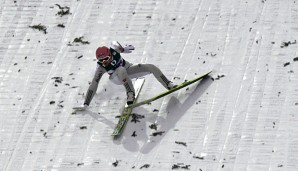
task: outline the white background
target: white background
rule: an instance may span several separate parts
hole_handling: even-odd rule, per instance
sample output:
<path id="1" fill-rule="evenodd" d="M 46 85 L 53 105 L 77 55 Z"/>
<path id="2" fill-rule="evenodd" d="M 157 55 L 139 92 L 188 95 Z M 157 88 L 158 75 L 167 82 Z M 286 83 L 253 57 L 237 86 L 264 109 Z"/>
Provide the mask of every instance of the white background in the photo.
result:
<path id="1" fill-rule="evenodd" d="M 235 171 L 246 170 L 258 171 L 275 170 L 298 171 L 298 63 L 293 60 L 298 57 L 296 40 L 298 36 L 298 2 L 294 0 L 137 0 L 69 0 L 57 1 L 35 0 L 0 0 L 0 11 L 0 170 L 14 171 L 19 170 L 122 170 L 171 170 L 176 168 L 182 170 L 212 171 L 217 170 Z M 72 107 L 81 105 L 96 67 L 95 51 L 98 46 L 108 45 L 114 39 L 123 44 L 132 44 L 137 48 L 132 54 L 122 54 L 126 60 L 135 63 L 152 63 L 158 66 L 174 83 L 178 84 L 212 70 L 214 80 L 205 80 L 152 103 L 134 109 L 134 113 L 145 116 L 137 122 L 129 122 L 121 138 L 115 140 L 110 136 L 117 122 L 116 116 L 120 114 L 126 98 L 124 87 L 112 84 L 106 75 L 102 78 L 95 96 L 87 111 L 73 113 Z M 148 75 L 138 100 L 145 100 L 165 90 L 153 76 Z M 56 4 L 69 7 L 71 15 L 57 16 L 60 10 Z M 28 27 L 38 24 L 45 25 L 47 34 Z M 74 39 L 82 36 L 89 44 L 73 43 Z M 158 131 L 165 132 L 160 136 L 151 136 Z M 157 130 L 149 128 L 154 122 L 157 126 Z M 66 28 L 57 27 L 62 23 Z M 135 130 L 137 137 L 131 136 Z"/>

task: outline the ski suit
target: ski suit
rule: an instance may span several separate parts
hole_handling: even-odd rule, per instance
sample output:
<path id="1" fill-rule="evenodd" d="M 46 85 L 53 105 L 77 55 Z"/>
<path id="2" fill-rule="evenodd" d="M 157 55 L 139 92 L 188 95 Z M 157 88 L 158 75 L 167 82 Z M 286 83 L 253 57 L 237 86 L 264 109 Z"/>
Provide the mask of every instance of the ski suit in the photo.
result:
<path id="1" fill-rule="evenodd" d="M 152 73 L 155 77 L 165 88 L 170 89 L 169 85 L 171 82 L 164 75 L 159 68 L 152 64 L 133 64 L 123 59 L 120 53 L 130 53 L 135 48 L 130 45 L 133 49 L 131 49 L 127 46 L 123 48 L 117 41 L 113 41 L 109 49 L 113 59 L 108 65 L 104 65 L 98 61 L 94 76 L 92 81 L 89 87 L 85 98 L 84 105 L 89 105 L 96 92 L 99 83 L 104 73 L 108 73 L 110 75 L 109 78 L 113 83 L 120 85 L 124 85 L 127 93 L 131 92 L 135 92 L 131 79 L 141 77 Z"/>

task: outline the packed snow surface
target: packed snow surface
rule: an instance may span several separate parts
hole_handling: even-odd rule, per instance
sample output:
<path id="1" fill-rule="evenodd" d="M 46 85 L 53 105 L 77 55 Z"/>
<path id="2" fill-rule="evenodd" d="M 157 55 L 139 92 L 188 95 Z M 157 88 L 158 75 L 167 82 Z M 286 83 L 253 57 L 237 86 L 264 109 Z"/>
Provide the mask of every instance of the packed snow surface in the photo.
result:
<path id="1" fill-rule="evenodd" d="M 298 171 L 298 59 L 298 0 L 119 0 L 0 0 L 0 15 L 0 171 L 72 170 L 101 171 L 152 170 L 238 171 L 247 170 L 256 171 L 279 170 Z M 135 108 L 133 112 L 137 118 L 133 122 L 129 121 L 121 137 L 114 139 L 111 135 L 125 102 L 126 96 L 124 87 L 112 83 L 106 73 L 101 80 L 97 92 L 87 111 L 74 113 L 73 107 L 82 105 L 87 90 L 96 68 L 95 51 L 98 46 L 109 45 L 114 39 L 125 45 L 133 44 L 136 48 L 133 53 L 121 55 L 127 60 L 133 63 L 151 63 L 156 65 L 176 84 L 192 79 L 212 70 L 211 78 L 199 82 L 147 105 Z M 139 101 L 147 99 L 165 90 L 152 75 L 148 75 L 138 99 Z"/>

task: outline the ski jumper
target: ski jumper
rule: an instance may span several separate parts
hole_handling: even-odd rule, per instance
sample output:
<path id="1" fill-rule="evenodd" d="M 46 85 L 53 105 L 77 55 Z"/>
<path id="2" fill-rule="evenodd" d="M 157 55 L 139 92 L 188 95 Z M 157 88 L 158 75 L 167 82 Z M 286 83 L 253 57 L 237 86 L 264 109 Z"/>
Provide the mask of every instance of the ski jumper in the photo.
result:
<path id="1" fill-rule="evenodd" d="M 97 90 L 100 80 L 104 73 L 108 73 L 110 76 L 109 78 L 113 83 L 123 85 L 125 88 L 127 94 L 131 92 L 134 94 L 135 91 L 131 79 L 132 79 L 147 75 L 152 73 L 159 82 L 167 89 L 172 88 L 168 86 L 171 82 L 164 75 L 159 68 L 152 64 L 137 64 L 135 65 L 123 59 L 120 53 L 130 53 L 132 49 L 128 49 L 133 46 L 127 46 L 123 48 L 117 41 L 113 41 L 109 50 L 110 54 L 110 58 L 102 56 L 103 62 L 98 61 L 95 73 L 92 81 L 89 87 L 85 98 L 84 105 L 89 105 Z"/>

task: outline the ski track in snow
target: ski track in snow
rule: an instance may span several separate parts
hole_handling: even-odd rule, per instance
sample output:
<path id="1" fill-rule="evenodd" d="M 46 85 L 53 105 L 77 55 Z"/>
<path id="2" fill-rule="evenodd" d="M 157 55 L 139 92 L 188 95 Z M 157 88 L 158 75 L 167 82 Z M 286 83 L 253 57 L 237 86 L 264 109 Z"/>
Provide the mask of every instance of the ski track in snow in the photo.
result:
<path id="1" fill-rule="evenodd" d="M 285 170 L 294 171 L 298 170 L 298 88 L 298 57 L 296 40 L 298 36 L 298 3 L 294 0 L 283 1 L 277 0 L 254 0 L 250 1 L 234 0 L 147 1 L 135 0 L 122 1 L 92 0 L 35 1 L 31 0 L 2 0 L 0 8 L 0 171 L 21 170 L 158 170 L 186 169 L 207 171 L 222 170 L 232 171 L 247 170 Z M 82 104 L 96 66 L 94 55 L 96 48 L 101 45 L 108 45 L 114 39 L 123 44 L 132 44 L 137 48 L 132 54 L 122 54 L 126 60 L 135 63 L 154 63 L 170 78 L 178 84 L 212 70 L 212 79 L 206 79 L 154 102 L 134 109 L 133 113 L 145 116 L 136 123 L 129 121 L 121 137 L 115 140 L 110 136 L 117 122 L 116 116 L 120 114 L 125 101 L 125 89 L 110 82 L 107 75 L 103 76 L 96 94 L 88 110 L 84 112 L 73 112 L 72 107 Z M 145 83 L 138 100 L 141 101 L 165 90 L 151 75 L 146 77 Z M 46 26 L 46 33 L 29 27 L 38 24 Z M 60 7 L 69 7 L 70 14 L 59 16 Z M 91 44 L 73 43 L 74 39 L 80 37 Z M 149 128 L 153 123 L 157 126 L 157 130 Z M 151 136 L 160 131 L 161 135 Z M 65 28 L 57 26 L 61 23 Z"/>

